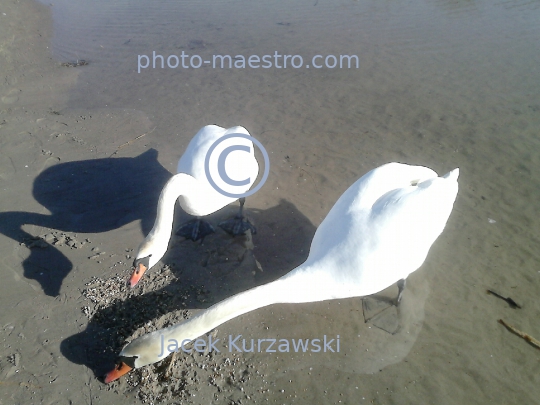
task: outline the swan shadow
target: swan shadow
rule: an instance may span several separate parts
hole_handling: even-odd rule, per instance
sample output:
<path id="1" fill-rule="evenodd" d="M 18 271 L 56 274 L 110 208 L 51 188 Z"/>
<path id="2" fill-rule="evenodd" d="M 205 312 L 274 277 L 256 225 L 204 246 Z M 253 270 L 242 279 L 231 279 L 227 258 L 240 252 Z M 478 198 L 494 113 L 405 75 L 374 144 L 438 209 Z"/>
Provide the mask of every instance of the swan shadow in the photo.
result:
<path id="1" fill-rule="evenodd" d="M 86 365 L 99 378 L 113 367 L 117 355 L 125 344 L 125 340 L 152 321 L 155 327 L 160 328 L 179 322 L 189 309 L 204 309 L 230 296 L 276 279 L 303 262 L 307 257 L 315 226 L 289 202 L 282 200 L 277 206 L 264 210 L 246 210 L 257 226 L 259 232 L 253 236 L 253 249 L 251 249 L 249 238 L 233 238 L 219 229 L 201 244 L 173 238 L 168 251 L 162 260 L 164 267 L 159 264 L 149 271 L 135 290 L 124 290 L 123 295 L 110 305 L 96 311 L 85 330 L 62 341 L 60 346 L 62 354 L 73 363 Z M 224 216 L 224 211 L 236 212 L 236 207 L 230 206 L 207 218 L 212 222 Z M 166 278 L 164 274 L 176 276 L 176 280 L 167 279 L 164 286 L 160 288 Z M 176 219 L 179 223 L 186 214 L 181 213 Z M 175 311 L 181 315 L 172 315 Z"/>
<path id="2" fill-rule="evenodd" d="M 139 219 L 145 234 L 151 229 L 155 216 L 158 198 L 162 187 L 171 175 L 157 160 L 157 151 L 152 149 L 134 158 L 107 158 L 61 163 L 46 168 L 34 180 L 32 193 L 36 201 L 49 211 L 50 215 L 28 212 L 0 212 L 0 232 L 17 242 L 30 247 L 30 256 L 23 261 L 24 277 L 37 281 L 47 296 L 57 296 L 65 278 L 73 268 L 71 261 L 54 245 L 43 240 L 35 245 L 36 235 L 32 235 L 23 229 L 23 225 L 35 225 L 63 232 L 80 233 L 98 233 L 107 232 Z"/>
<path id="3" fill-rule="evenodd" d="M 197 262 L 205 269 L 202 273 L 198 273 L 188 265 L 189 271 L 193 271 L 190 278 L 197 274 L 202 274 L 204 278 L 200 282 L 208 282 L 210 276 L 216 271 L 221 273 L 232 272 L 228 277 L 234 277 L 238 271 L 237 267 L 225 266 L 230 260 L 241 263 L 245 255 L 251 251 L 255 252 L 257 261 L 264 270 L 256 272 L 254 279 L 257 285 L 268 283 L 280 277 L 304 262 L 308 255 L 312 239 L 317 228 L 291 203 L 281 198 L 279 204 L 266 210 L 252 209 L 246 202 L 245 215 L 256 227 L 258 232 L 254 235 L 232 237 L 217 226 L 225 218 L 234 216 L 238 210 L 237 204 L 231 204 L 204 218 L 216 228 L 215 233 L 205 238 L 203 243 L 194 243 L 181 237 L 173 235 L 167 252 L 161 260 L 163 264 L 172 264 L 172 269 L 179 278 L 184 277 L 183 273 L 186 263 Z M 173 227 L 175 229 L 192 217 L 179 209 L 177 205 Z M 230 296 L 224 291 L 223 298 Z M 250 282 L 250 288 L 254 284 Z"/>

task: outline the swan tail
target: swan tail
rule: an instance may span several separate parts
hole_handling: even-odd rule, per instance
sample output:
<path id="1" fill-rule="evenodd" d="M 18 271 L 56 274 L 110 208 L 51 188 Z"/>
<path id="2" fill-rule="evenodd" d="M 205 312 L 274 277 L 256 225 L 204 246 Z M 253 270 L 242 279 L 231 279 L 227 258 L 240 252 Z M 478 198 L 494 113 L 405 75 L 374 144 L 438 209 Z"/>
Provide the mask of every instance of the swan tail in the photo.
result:
<path id="1" fill-rule="evenodd" d="M 442 177 L 446 179 L 453 180 L 457 181 L 457 180 L 459 176 L 459 168 L 457 168 L 449 172 L 443 176 Z"/>

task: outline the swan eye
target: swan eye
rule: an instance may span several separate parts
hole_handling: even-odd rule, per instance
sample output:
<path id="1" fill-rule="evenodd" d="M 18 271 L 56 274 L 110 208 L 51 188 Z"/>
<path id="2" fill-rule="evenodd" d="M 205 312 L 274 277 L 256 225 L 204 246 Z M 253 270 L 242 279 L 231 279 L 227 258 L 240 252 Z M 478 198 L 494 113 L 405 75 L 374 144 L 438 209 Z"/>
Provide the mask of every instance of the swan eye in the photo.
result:
<path id="1" fill-rule="evenodd" d="M 136 356 L 129 356 L 131 357 L 125 356 L 118 356 L 118 360 L 117 358 L 118 363 L 117 367 L 121 367 L 122 363 L 124 363 L 130 367 L 133 368 L 135 368 L 135 361 L 140 357 L 135 355 Z"/>
<path id="2" fill-rule="evenodd" d="M 138 268 L 141 263 L 147 268 L 149 267 L 149 260 L 152 255 L 153 254 L 151 254 L 146 257 L 137 259 L 134 260 L 133 265 L 134 268 Z"/>

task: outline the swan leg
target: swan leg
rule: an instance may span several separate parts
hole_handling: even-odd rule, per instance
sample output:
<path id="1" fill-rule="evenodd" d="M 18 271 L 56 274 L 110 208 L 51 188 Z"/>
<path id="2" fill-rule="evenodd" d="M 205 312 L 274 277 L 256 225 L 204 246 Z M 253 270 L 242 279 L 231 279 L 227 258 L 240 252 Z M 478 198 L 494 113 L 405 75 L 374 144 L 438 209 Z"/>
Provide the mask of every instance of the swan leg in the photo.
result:
<path id="1" fill-rule="evenodd" d="M 395 334 L 400 330 L 401 326 L 399 316 L 399 306 L 406 283 L 406 279 L 401 279 L 397 282 L 398 292 L 396 299 L 384 299 L 372 297 L 366 297 L 362 300 L 363 310 L 365 322 L 369 322 L 373 325 L 391 334 Z"/>
<path id="2" fill-rule="evenodd" d="M 249 229 L 252 234 L 256 234 L 256 227 L 252 224 L 248 218 L 244 217 L 243 212 L 243 207 L 245 203 L 245 197 L 239 198 L 240 205 L 239 212 L 235 216 L 224 221 L 219 224 L 222 229 L 233 236 L 244 235 Z"/>
<path id="3" fill-rule="evenodd" d="M 401 279 L 397 281 L 398 293 L 396 300 L 396 307 L 399 306 L 400 300 L 401 302 L 403 292 L 406 285 L 406 279 Z"/>
<path id="4" fill-rule="evenodd" d="M 176 234 L 185 238 L 190 239 L 195 242 L 200 239 L 203 241 L 206 236 L 215 232 L 213 226 L 209 223 L 198 218 L 185 223 L 181 225 Z"/>

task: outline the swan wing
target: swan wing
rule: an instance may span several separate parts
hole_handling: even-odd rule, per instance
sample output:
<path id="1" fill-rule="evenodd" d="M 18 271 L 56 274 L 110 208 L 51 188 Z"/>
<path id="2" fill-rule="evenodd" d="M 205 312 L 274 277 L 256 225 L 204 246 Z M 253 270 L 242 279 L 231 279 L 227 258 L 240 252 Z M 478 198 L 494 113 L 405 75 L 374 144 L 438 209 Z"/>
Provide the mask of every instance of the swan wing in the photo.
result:
<path id="1" fill-rule="evenodd" d="M 189 174 L 200 181 L 208 183 L 205 170 L 205 160 L 211 146 L 221 138 L 227 135 L 235 133 L 250 135 L 246 129 L 240 126 L 232 127 L 227 129 L 214 125 L 209 125 L 202 128 L 191 140 L 185 152 L 180 159 L 177 168 L 177 172 Z M 232 144 L 236 144 L 245 145 L 250 147 L 250 153 L 242 152 L 232 152 L 230 156 L 236 160 L 243 170 L 249 173 L 251 181 L 246 190 L 253 184 L 258 174 L 258 164 L 254 156 L 253 142 L 240 138 L 233 138 L 223 143 Z M 235 173 L 231 173 L 231 177 L 233 177 Z"/>
<path id="2" fill-rule="evenodd" d="M 431 246 L 444 228 L 451 212 L 457 193 L 457 169 L 440 178 L 429 168 L 392 163 L 369 172 L 349 188 L 336 203 L 315 234 L 306 265 L 324 268 L 333 274 L 327 279 L 336 281 L 335 290 L 344 294 L 367 295 L 375 293 L 406 277 L 423 263 Z"/>
<path id="3" fill-rule="evenodd" d="M 376 292 L 387 287 L 400 279 L 405 278 L 423 264 L 432 245 L 442 232 L 451 213 L 458 189 L 457 175 L 450 177 L 437 177 L 420 182 L 416 185 L 412 185 L 391 191 L 382 196 L 374 203 L 369 215 L 360 226 L 364 229 L 364 242 L 361 249 L 362 257 L 362 277 L 364 286 L 371 286 Z"/>
<path id="4" fill-rule="evenodd" d="M 212 145 L 221 138 L 230 134 L 237 133 L 249 135 L 248 131 L 244 128 L 239 126 L 227 129 L 214 125 L 209 125 L 202 128 L 193 138 L 179 161 L 177 169 L 178 173 L 188 174 L 197 180 L 197 190 L 179 197 L 180 204 L 184 210 L 192 215 L 204 216 L 214 212 L 235 201 L 236 198 L 226 196 L 215 190 L 208 180 L 205 169 L 205 159 Z M 246 139 L 236 137 L 223 141 L 215 150 L 219 156 L 219 150 L 231 145 L 244 145 L 250 147 L 250 153 L 243 151 L 233 151 L 226 158 L 226 171 L 231 179 L 250 179 L 249 184 L 235 187 L 235 194 L 246 192 L 250 188 L 257 177 L 259 167 L 254 155 L 253 142 Z M 221 187 L 219 176 L 213 176 L 214 181 Z"/>

